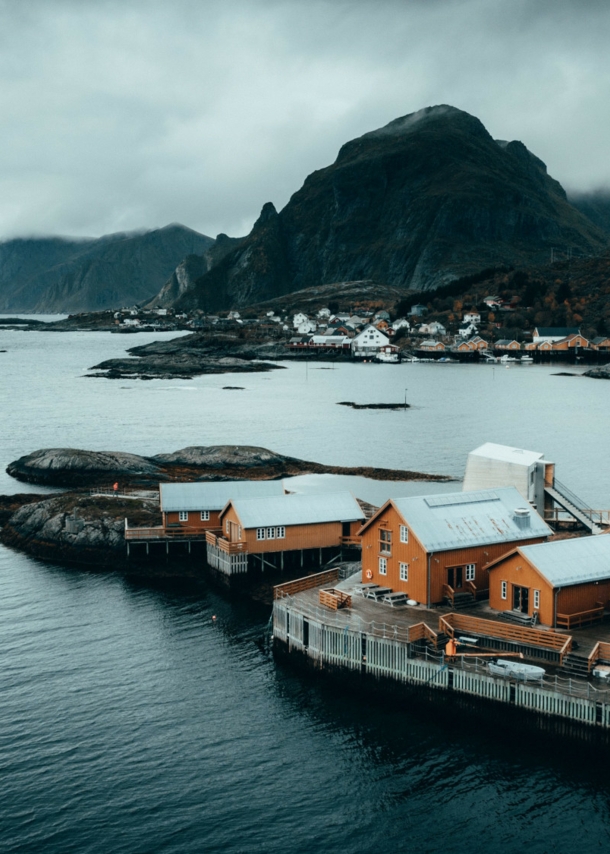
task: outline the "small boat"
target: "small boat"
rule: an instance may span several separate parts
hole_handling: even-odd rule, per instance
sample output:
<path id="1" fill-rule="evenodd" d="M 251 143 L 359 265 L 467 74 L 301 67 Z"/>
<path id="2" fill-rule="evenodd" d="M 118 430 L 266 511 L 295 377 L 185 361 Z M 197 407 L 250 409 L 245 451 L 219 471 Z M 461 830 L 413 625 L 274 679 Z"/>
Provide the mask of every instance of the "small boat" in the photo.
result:
<path id="1" fill-rule="evenodd" d="M 522 364 L 530 364 L 534 362 L 534 361 L 533 357 L 527 355 L 523 355 L 520 360 Z"/>
<path id="2" fill-rule="evenodd" d="M 504 659 L 498 659 L 489 662 L 488 667 L 490 674 L 507 678 L 512 678 L 521 681 L 542 681 L 545 674 L 545 669 L 537 666 L 521 663 L 523 662 Z"/>

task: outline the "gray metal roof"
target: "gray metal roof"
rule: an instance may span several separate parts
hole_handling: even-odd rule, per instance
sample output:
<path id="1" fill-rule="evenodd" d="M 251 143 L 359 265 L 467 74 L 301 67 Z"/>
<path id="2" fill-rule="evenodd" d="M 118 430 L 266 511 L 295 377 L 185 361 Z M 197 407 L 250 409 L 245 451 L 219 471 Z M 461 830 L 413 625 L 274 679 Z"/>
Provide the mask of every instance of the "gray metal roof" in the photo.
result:
<path id="1" fill-rule="evenodd" d="M 328 494 L 293 494 L 269 498 L 251 499 L 236 499 L 231 502 L 243 527 L 247 529 L 266 526 L 281 525 L 285 526 L 333 522 L 346 522 L 364 520 L 365 515 L 358 502 L 350 492 L 337 492 Z"/>
<path id="2" fill-rule="evenodd" d="M 394 499 L 393 503 L 424 548 L 429 552 L 442 551 L 470 546 L 489 545 L 547 536 L 553 533 L 536 511 L 527 504 L 516 488 L 509 487 L 471 492 L 464 492 Z M 524 520 L 515 518 L 515 510 L 524 508 L 530 511 Z"/>
<path id="3" fill-rule="evenodd" d="M 232 498 L 251 498 L 283 495 L 285 491 L 283 481 L 241 481 L 169 483 L 160 485 L 161 503 L 162 512 L 213 510 L 221 510 Z"/>
<path id="4" fill-rule="evenodd" d="M 603 534 L 520 547 L 520 551 L 553 586 L 557 588 L 606 579 L 610 579 L 610 536 Z"/>

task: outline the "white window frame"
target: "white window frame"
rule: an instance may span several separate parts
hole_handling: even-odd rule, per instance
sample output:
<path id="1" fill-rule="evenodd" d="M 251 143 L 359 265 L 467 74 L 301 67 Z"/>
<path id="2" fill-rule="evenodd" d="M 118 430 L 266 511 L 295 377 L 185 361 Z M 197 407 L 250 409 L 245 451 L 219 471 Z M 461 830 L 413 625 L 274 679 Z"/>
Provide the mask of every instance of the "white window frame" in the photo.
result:
<path id="1" fill-rule="evenodd" d="M 379 574 L 382 575 L 387 576 L 387 558 L 381 557 L 379 557 Z"/>
<path id="2" fill-rule="evenodd" d="M 230 523 L 229 519 L 226 520 L 225 528 L 227 535 L 230 531 Z"/>
<path id="3" fill-rule="evenodd" d="M 210 511 L 208 510 L 204 510 L 200 511 L 200 520 L 203 521 L 209 521 L 210 519 Z"/>
<path id="4" fill-rule="evenodd" d="M 408 527 L 405 525 L 400 525 L 400 542 L 405 544 L 409 542 L 408 533 Z"/>
<path id="5" fill-rule="evenodd" d="M 465 580 L 467 581 L 474 582 L 476 574 L 476 564 L 467 564 L 465 568 Z"/>
<path id="6" fill-rule="evenodd" d="M 261 541 L 265 539 L 265 528 L 257 528 L 256 535 L 257 540 Z"/>
<path id="7" fill-rule="evenodd" d="M 540 606 L 540 590 L 534 588 L 533 593 L 533 606 L 535 610 L 539 610 Z"/>
<path id="8" fill-rule="evenodd" d="M 408 582 L 408 571 L 409 565 L 403 562 L 399 562 L 399 577 L 401 581 Z"/>
<path id="9" fill-rule="evenodd" d="M 267 527 L 266 530 L 266 539 L 275 539 L 275 527 Z"/>
<path id="10" fill-rule="evenodd" d="M 503 600 L 507 600 L 508 596 L 508 585 L 507 581 L 501 581 L 501 599 Z"/>
<path id="11" fill-rule="evenodd" d="M 278 539 L 284 539 L 285 537 L 285 526 L 279 526 L 277 527 L 276 528 L 276 535 Z"/>
<path id="12" fill-rule="evenodd" d="M 184 522 L 188 521 L 189 514 L 188 511 L 179 511 L 178 514 L 178 519 L 180 522 Z"/>

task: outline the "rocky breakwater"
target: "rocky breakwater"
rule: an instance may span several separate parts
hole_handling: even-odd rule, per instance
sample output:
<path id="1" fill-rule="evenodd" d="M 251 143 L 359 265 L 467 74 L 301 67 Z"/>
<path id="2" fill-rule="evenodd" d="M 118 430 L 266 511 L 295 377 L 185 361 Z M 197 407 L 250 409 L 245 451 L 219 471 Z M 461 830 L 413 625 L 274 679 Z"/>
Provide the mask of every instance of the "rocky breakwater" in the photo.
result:
<path id="1" fill-rule="evenodd" d="M 16 548 L 43 559 L 75 563 L 90 566 L 120 568 L 127 567 L 124 533 L 125 517 L 133 525 L 145 526 L 160 525 L 161 519 L 158 500 L 134 500 L 117 497 L 106 497 L 67 493 L 22 506 L 8 520 L 0 532 L 0 540 L 6 545 Z M 137 564 L 132 562 L 130 567 L 137 570 Z"/>
<path id="2" fill-rule="evenodd" d="M 157 342 L 132 348 L 128 351 L 132 356 L 110 359 L 92 367 L 89 376 L 113 379 L 127 378 L 134 379 L 176 378 L 187 379 L 204 374 L 266 372 L 282 367 L 265 360 L 287 358 L 291 354 L 283 342 L 253 342 L 241 340 L 238 336 L 197 333 L 166 342 Z"/>

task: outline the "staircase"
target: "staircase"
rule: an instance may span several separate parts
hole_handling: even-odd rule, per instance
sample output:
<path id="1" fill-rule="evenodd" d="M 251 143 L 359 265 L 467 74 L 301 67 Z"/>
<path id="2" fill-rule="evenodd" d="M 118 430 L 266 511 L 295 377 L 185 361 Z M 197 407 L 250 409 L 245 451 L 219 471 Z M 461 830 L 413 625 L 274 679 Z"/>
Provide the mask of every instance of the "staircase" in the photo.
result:
<path id="1" fill-rule="evenodd" d="M 589 677 L 589 673 L 588 658 L 573 652 L 571 652 L 563 659 L 563 669 L 567 672 L 568 676 L 580 677 L 585 679 Z"/>
<path id="2" fill-rule="evenodd" d="M 554 502 L 565 510 L 593 534 L 595 535 L 603 533 L 602 529 L 597 523 L 593 521 L 591 510 L 573 493 L 565 486 L 555 479 L 554 486 L 545 486 L 545 491 L 548 496 L 552 498 Z"/>
<path id="3" fill-rule="evenodd" d="M 446 603 L 456 610 L 472 606 L 476 601 L 474 595 L 469 592 L 455 592 L 452 597 L 446 596 L 445 599 Z"/>

